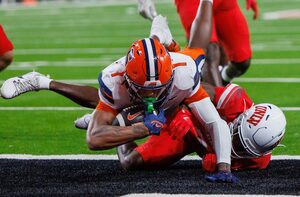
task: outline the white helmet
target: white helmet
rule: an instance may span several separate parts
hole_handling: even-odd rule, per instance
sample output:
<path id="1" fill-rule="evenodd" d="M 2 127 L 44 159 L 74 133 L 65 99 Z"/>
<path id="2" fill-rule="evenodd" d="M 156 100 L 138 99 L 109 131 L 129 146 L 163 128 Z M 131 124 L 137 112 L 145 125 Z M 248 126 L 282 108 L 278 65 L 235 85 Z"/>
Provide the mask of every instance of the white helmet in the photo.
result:
<path id="1" fill-rule="evenodd" d="M 276 147 L 284 136 L 286 124 L 286 119 L 282 111 L 276 106 L 272 104 L 265 103 L 253 106 L 238 117 L 230 126 L 232 137 L 232 157 L 235 158 L 259 157 L 272 151 L 272 149 Z"/>

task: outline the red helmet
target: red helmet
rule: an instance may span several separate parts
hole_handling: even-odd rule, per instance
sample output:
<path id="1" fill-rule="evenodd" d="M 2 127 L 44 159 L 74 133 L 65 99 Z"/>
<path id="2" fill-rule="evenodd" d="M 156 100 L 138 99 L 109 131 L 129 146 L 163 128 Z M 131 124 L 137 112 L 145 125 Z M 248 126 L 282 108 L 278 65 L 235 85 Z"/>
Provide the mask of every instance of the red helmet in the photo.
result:
<path id="1" fill-rule="evenodd" d="M 154 98 L 158 101 L 165 100 L 166 96 L 167 96 L 173 80 L 173 68 L 170 55 L 162 44 L 157 40 L 149 38 L 135 41 L 130 48 L 127 54 L 126 61 L 126 70 L 125 77 L 128 83 L 129 87 L 129 91 L 131 95 L 142 100 L 146 98 Z"/>

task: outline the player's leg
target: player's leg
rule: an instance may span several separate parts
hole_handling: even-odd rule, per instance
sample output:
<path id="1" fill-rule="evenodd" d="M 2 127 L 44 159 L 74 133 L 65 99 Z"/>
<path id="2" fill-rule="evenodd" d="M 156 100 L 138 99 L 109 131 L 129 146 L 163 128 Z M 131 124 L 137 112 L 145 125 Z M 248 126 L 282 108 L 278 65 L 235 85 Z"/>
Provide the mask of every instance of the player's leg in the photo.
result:
<path id="1" fill-rule="evenodd" d="M 142 157 L 138 152 L 134 150 L 137 146 L 138 145 L 134 142 L 129 142 L 127 143 L 117 147 L 117 153 L 121 166 L 124 170 L 132 170 L 143 169 L 143 165 L 144 163 Z"/>
<path id="2" fill-rule="evenodd" d="M 68 84 L 55 81 L 49 78 L 48 77 L 37 72 L 31 72 L 19 77 L 14 77 L 9 79 L 4 82 L 0 90 L 2 98 L 9 99 L 19 96 L 19 95 L 30 91 L 47 90 L 53 91 L 70 99 L 76 103 L 82 106 L 86 107 L 95 108 L 99 100 L 97 88 L 92 87 L 88 86 Z"/>
<path id="3" fill-rule="evenodd" d="M 234 77 L 238 77 L 245 73 L 248 69 L 250 65 L 251 58 L 250 35 L 247 22 L 240 9 L 236 1 L 231 1 L 233 5 L 229 6 L 227 10 L 221 10 L 215 14 L 215 18 L 216 26 L 219 38 L 219 39 L 224 47 L 230 61 L 229 65 L 224 68 L 221 74 L 224 81 L 230 82 Z"/>
<path id="4" fill-rule="evenodd" d="M 11 50 L 4 53 L 5 54 L 0 55 L 0 71 L 4 70 L 7 66 L 11 64 L 13 60 L 13 51 Z"/>
<path id="5" fill-rule="evenodd" d="M 13 60 L 13 46 L 11 42 L 7 37 L 1 25 L 0 26 L 0 60 L 0 71 L 4 69 L 9 65 L 10 65 Z"/>
<path id="6" fill-rule="evenodd" d="M 219 44 L 216 42 L 210 42 L 210 43 L 207 49 L 206 57 L 206 61 L 204 65 L 202 70 L 203 74 L 202 73 L 203 79 L 203 81 L 215 86 L 220 86 L 222 85 L 222 81 L 221 76 L 219 70 L 220 60 L 221 56 Z"/>
<path id="7" fill-rule="evenodd" d="M 185 34 L 188 41 L 190 36 L 190 31 L 192 23 L 196 15 L 198 8 L 200 0 L 175 0 L 175 4 L 177 9 L 177 12 L 180 18 L 181 23 L 185 31 Z"/>
<path id="8" fill-rule="evenodd" d="M 221 58 L 221 52 L 220 48 L 219 41 L 216 29 L 216 25 L 215 20 L 213 15 L 212 22 L 212 32 L 209 45 L 208 46 L 206 54 L 206 61 L 203 68 L 203 81 L 215 86 L 220 86 L 222 85 L 222 81 L 221 76 L 219 71 L 219 67 Z"/>
<path id="9" fill-rule="evenodd" d="M 77 85 L 63 83 L 56 81 L 51 81 L 49 86 L 49 90 L 53 91 L 70 99 L 76 103 L 84 107 L 92 108 L 96 108 L 97 105 L 99 101 L 98 90 L 97 88 L 91 86 Z"/>

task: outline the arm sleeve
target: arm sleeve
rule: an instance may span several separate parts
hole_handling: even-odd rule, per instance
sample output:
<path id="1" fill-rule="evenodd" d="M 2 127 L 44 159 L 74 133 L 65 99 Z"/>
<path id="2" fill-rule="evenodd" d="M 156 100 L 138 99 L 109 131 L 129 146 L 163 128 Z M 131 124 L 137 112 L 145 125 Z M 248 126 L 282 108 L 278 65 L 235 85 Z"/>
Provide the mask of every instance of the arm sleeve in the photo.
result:
<path id="1" fill-rule="evenodd" d="M 191 109 L 193 114 L 203 127 L 205 130 L 205 134 L 209 136 L 212 145 L 214 150 L 217 157 L 217 163 L 224 163 L 231 164 L 230 158 L 231 152 L 231 140 L 230 131 L 228 126 L 225 121 L 221 119 L 216 109 L 212 103 L 209 97 L 208 97 L 198 101 L 193 102 L 188 105 Z"/>

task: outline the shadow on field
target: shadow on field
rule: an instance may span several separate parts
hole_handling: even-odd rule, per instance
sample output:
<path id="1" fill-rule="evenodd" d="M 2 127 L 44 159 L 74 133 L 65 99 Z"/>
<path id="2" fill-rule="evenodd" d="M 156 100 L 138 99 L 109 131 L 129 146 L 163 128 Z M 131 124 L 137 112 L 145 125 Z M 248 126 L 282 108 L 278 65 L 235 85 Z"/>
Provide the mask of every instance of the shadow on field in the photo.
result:
<path id="1" fill-rule="evenodd" d="M 97 160 L 92 161 L 80 160 L 26 160 L 0 159 L 0 196 L 118 196 L 133 193 L 153 193 L 182 194 L 259 194 L 280 195 L 278 194 L 300 195 L 300 160 L 273 160 L 267 170 L 259 171 L 247 171 L 234 173 L 241 179 L 240 185 L 207 183 L 204 179 L 204 174 L 200 168 L 200 161 L 194 160 L 189 160 L 181 161 L 172 166 L 168 169 L 155 171 L 134 171 L 126 172 L 121 169 L 117 160 Z"/>

